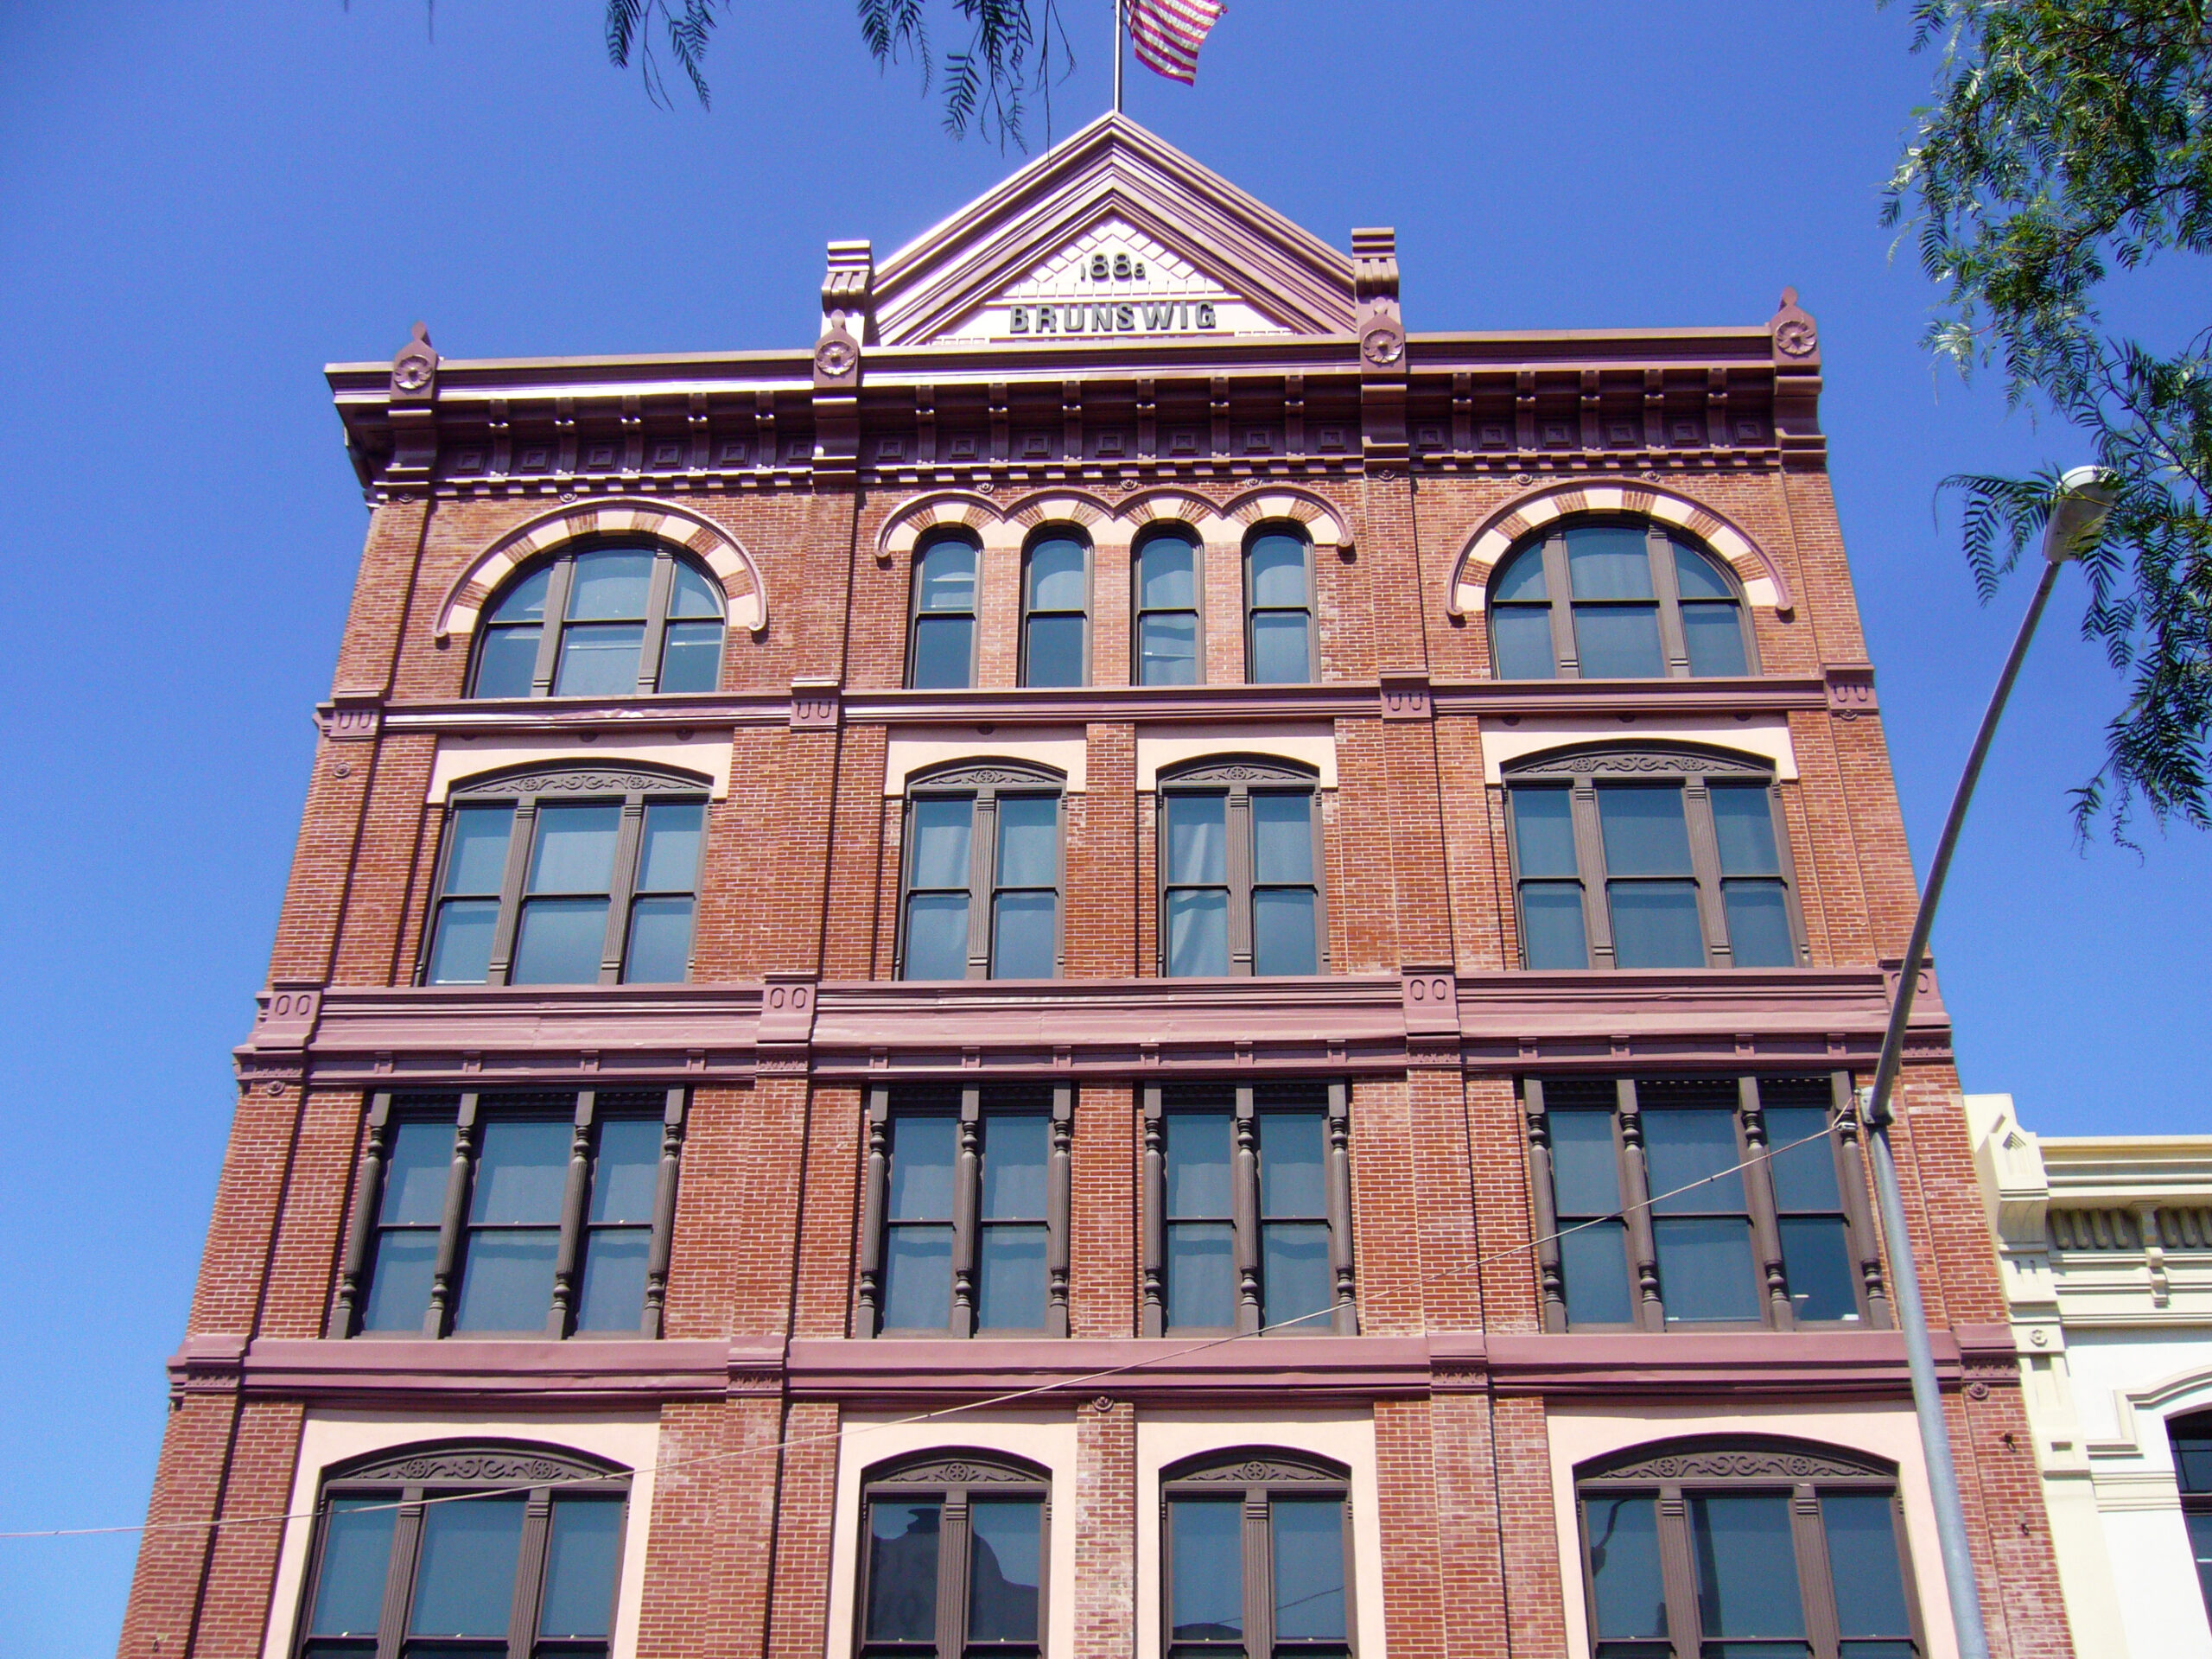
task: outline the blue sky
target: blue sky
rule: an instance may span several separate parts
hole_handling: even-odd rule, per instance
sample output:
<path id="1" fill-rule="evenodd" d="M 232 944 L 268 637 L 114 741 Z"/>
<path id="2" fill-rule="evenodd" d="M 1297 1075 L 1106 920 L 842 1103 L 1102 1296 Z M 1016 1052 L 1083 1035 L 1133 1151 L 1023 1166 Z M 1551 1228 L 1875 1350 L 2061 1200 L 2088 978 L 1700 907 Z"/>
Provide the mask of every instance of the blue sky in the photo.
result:
<path id="1" fill-rule="evenodd" d="M 142 1516 L 163 1414 L 161 1361 L 179 1338 L 233 1094 L 227 1051 L 245 1033 L 296 828 L 316 700 L 327 689 L 365 518 L 319 371 L 327 360 L 389 358 L 420 316 L 448 355 L 475 356 L 788 346 L 810 340 L 826 240 L 866 235 L 885 253 L 1001 177 L 1013 159 L 944 136 L 910 69 L 878 76 L 844 4 L 739 0 L 710 56 L 716 107 L 658 110 L 602 56 L 597 0 L 441 0 L 432 41 L 419 0 L 232 0 L 213 8 L 118 1 L 94 8 L 0 8 L 0 313 L 14 367 L 0 414 L 0 757 L 26 790 L 0 823 L 17 887 L 0 1016 L 12 1061 L 0 1090 L 0 1529 L 131 1522 Z M 1917 345 L 1932 296 L 1877 222 L 1878 189 L 1931 65 L 1908 56 L 1909 14 L 1866 3 L 1433 4 L 1233 0 L 1192 92 L 1131 69 L 1128 113 L 1340 247 L 1354 225 L 1396 226 L 1413 329 L 1758 323 L 1792 283 L 1822 324 L 1832 467 L 1915 850 L 1924 861 L 2026 590 L 1980 608 L 1932 487 L 1947 473 L 2079 461 L 2079 442 L 1932 370 Z M 2028 1125 L 2048 1133 L 2182 1132 L 2208 1128 L 2203 948 L 2212 846 L 2187 830 L 2133 854 L 2071 845 L 2064 792 L 2094 768 L 2120 681 L 2074 633 L 2081 588 L 2067 577 L 1986 774 L 1936 939 L 1968 1088 L 2015 1092 Z M 111 1652 L 137 1541 L 0 1541 L 0 1656 Z M 1106 0 L 1062 0 L 1080 67 L 1054 96 L 1062 134 L 1105 106 Z M 2152 329 L 2204 320 L 2202 267 L 2155 272 L 2127 301 Z"/>

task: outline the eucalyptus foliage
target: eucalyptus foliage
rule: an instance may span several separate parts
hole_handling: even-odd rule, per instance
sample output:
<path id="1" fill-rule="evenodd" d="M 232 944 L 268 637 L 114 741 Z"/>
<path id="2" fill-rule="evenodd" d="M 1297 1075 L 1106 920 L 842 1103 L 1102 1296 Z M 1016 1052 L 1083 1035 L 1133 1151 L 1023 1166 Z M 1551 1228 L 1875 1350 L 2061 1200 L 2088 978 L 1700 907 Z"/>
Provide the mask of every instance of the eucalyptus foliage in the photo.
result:
<path id="1" fill-rule="evenodd" d="M 1075 62 L 1055 0 L 855 0 L 862 41 L 881 67 L 911 60 L 918 70 L 925 95 L 934 83 L 943 88 L 945 127 L 957 138 L 972 130 L 1001 148 L 1027 149 L 1025 121 L 1032 113 L 1031 97 L 1041 101 L 1049 138 L 1052 58 L 1060 58 L 1062 77 Z M 638 64 L 648 96 L 665 108 L 670 103 L 663 51 L 683 75 L 702 106 L 711 105 L 704 60 L 715 32 L 736 0 L 606 0 L 605 30 L 609 59 L 619 67 Z M 931 16 L 964 32 L 964 45 L 938 59 L 932 47 Z"/>
<path id="2" fill-rule="evenodd" d="M 2165 256 L 2202 255 L 2212 249 L 2212 52 L 2202 0 L 1917 0 L 1915 49 L 1938 52 L 1937 102 L 1923 111 L 1888 189 L 1885 221 L 1916 232 L 1922 266 L 1947 292 L 1928 338 L 1932 352 L 1965 374 L 1999 373 L 2012 404 L 2055 414 L 2082 435 L 2118 493 L 2104 535 L 2082 559 L 2091 594 L 2082 626 L 2129 677 L 2126 702 L 2107 725 L 2105 764 L 2074 796 L 2077 832 L 2102 823 L 2124 841 L 2136 809 L 2210 828 L 2207 733 L 2212 719 L 2212 329 L 2199 315 L 2176 317 L 2161 343 L 2126 337 L 2107 324 L 2100 305 L 2109 280 Z M 2027 478 L 1961 474 L 1944 481 L 1965 506 L 1964 550 L 1986 601 L 2041 527 L 2056 493 L 2056 471 Z"/>

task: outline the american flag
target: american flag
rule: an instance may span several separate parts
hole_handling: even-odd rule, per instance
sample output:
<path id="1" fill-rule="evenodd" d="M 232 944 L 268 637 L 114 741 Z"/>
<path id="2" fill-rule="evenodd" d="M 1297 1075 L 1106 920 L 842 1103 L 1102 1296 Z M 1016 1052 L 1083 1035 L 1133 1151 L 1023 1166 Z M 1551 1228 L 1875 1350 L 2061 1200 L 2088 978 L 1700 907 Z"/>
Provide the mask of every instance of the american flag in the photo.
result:
<path id="1" fill-rule="evenodd" d="M 1198 51 L 1208 33 L 1226 10 L 1221 0 L 1126 0 L 1128 26 L 1139 61 L 1165 77 L 1194 86 Z"/>

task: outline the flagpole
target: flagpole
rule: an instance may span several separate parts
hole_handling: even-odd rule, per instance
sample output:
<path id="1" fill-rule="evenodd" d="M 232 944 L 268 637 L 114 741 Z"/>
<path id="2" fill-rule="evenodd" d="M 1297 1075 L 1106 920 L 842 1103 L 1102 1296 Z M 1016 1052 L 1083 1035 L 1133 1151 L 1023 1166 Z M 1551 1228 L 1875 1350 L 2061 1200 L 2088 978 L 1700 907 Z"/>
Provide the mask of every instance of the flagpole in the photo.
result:
<path id="1" fill-rule="evenodd" d="M 1113 108 L 1115 113 L 1119 114 L 1122 109 L 1122 98 L 1124 3 L 1122 0 L 1114 0 L 1113 7 L 1115 22 L 1114 35 Z"/>

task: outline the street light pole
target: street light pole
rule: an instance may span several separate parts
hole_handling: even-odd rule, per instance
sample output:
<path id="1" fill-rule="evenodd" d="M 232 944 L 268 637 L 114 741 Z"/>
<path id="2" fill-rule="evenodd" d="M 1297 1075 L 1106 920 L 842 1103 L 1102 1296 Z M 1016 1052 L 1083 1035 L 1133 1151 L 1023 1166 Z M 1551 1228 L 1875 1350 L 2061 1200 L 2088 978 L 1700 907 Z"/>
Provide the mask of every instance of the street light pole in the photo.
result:
<path id="1" fill-rule="evenodd" d="M 1869 1146 L 1883 1231 L 1888 1242 L 1892 1300 L 1903 1333 L 1960 1659 L 1989 1659 L 1989 1650 L 1958 1484 L 1889 1131 L 1892 1122 L 1892 1098 L 1907 1029 L 1937 906 L 1966 813 L 2003 710 L 2062 567 L 2096 536 L 2110 505 L 2111 493 L 2095 467 L 2079 467 L 2064 474 L 2044 532 L 2044 570 L 1970 751 L 1930 867 L 1904 959 L 1868 1106 Z"/>

